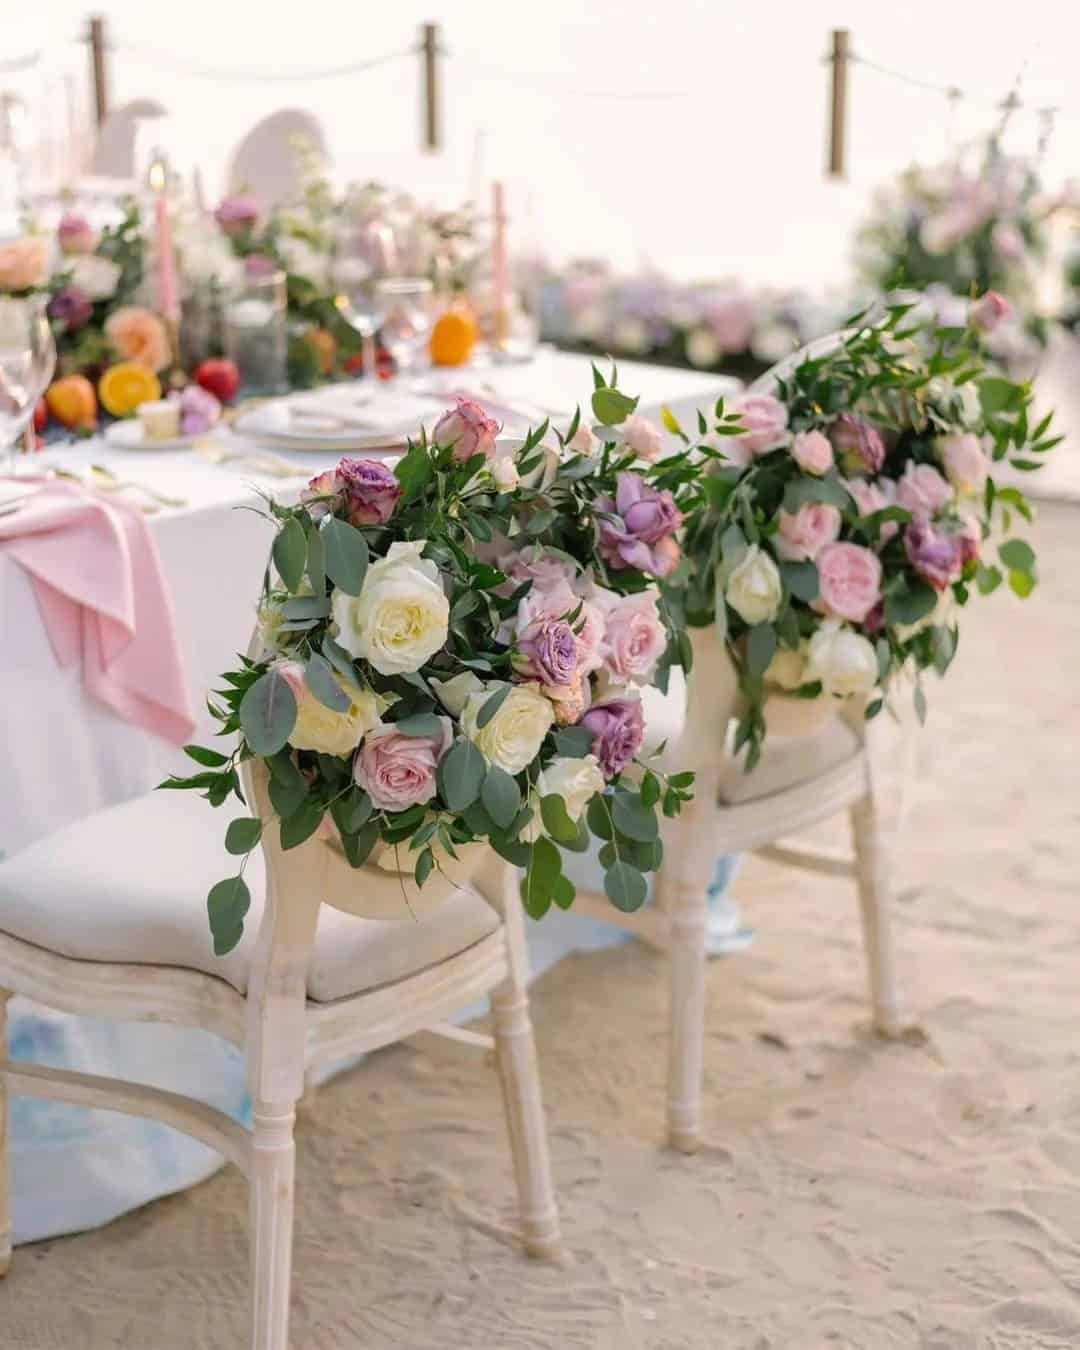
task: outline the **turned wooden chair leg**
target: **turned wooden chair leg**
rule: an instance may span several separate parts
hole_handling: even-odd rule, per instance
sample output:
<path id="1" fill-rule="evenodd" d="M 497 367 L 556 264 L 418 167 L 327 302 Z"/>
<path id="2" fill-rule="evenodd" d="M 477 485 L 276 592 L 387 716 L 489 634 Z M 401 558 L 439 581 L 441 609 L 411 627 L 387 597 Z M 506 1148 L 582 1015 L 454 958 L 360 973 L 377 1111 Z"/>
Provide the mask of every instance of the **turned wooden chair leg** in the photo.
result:
<path id="1" fill-rule="evenodd" d="M 252 1320 L 251 1350 L 287 1350 L 290 1294 L 294 1203 L 295 1149 L 294 1134 L 295 1106 L 292 1101 L 272 1102 L 255 1100 L 250 1183 L 250 1215 Z"/>
<path id="2" fill-rule="evenodd" d="M 867 794 L 850 809 L 855 861 L 856 878 L 867 963 L 874 1028 L 886 1037 L 896 1035 L 902 1028 L 903 1016 L 896 980 L 890 906 L 891 896 L 888 853 L 877 816 L 872 795 Z"/>
<path id="3" fill-rule="evenodd" d="M 9 1205 L 8 1118 L 8 1095 L 6 1078 L 2 1067 L 7 1058 L 7 1003 L 11 993 L 0 988 L 0 1278 L 7 1273 L 12 1258 L 12 1236 Z"/>
<path id="4" fill-rule="evenodd" d="M 707 900 L 704 883 L 698 885 L 688 876 L 667 879 L 661 872 L 660 881 L 664 895 L 664 905 L 669 918 L 669 1053 L 667 1119 L 669 1146 L 685 1153 L 697 1151 L 700 1141 L 706 994 L 706 952 Z"/>

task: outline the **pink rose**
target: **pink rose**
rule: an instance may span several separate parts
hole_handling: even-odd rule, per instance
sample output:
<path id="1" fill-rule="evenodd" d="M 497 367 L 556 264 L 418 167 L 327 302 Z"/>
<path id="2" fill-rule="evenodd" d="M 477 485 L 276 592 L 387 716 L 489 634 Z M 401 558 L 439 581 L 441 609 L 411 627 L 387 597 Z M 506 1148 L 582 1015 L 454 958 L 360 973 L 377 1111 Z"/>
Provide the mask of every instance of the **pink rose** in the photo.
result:
<path id="1" fill-rule="evenodd" d="M 994 249 L 1004 258 L 1010 261 L 1018 261 L 1024 257 L 1026 246 L 1023 234 L 1019 228 L 1013 223 L 1008 221 L 999 221 L 992 227 L 991 238 Z"/>
<path id="2" fill-rule="evenodd" d="M 66 255 L 92 254 L 97 247 L 98 235 L 84 216 L 72 212 L 64 212 L 57 226 L 57 240 L 62 253 Z"/>
<path id="3" fill-rule="evenodd" d="M 802 505 L 794 514 L 781 510 L 779 514 L 779 528 L 773 540 L 778 557 L 786 561 L 814 560 L 825 546 L 838 539 L 842 522 L 840 511 L 834 506 L 824 503 L 810 502 Z"/>
<path id="4" fill-rule="evenodd" d="M 439 717 L 440 733 L 427 736 L 406 736 L 392 724 L 383 724 L 368 732 L 356 757 L 353 770 L 356 783 L 366 791 L 377 811 L 400 812 L 414 805 L 429 802 L 436 794 L 436 766 L 452 742 L 452 728 L 449 718 Z"/>
<path id="5" fill-rule="evenodd" d="M 225 234 L 232 236 L 241 235 L 253 229 L 258 220 L 260 212 L 259 204 L 254 198 L 242 196 L 224 198 L 214 212 L 216 221 Z"/>
<path id="6" fill-rule="evenodd" d="M 509 578 L 519 584 L 526 580 L 533 580 L 536 588 L 551 589 L 561 582 L 571 584 L 577 575 L 577 568 L 570 559 L 551 552 L 539 544 L 533 544 L 504 555 L 498 561 L 499 569 Z"/>
<path id="7" fill-rule="evenodd" d="M 487 416 L 479 403 L 459 396 L 455 408 L 444 413 L 435 425 L 432 435 L 432 443 L 441 448 L 451 448 L 453 462 L 464 463 L 479 454 L 490 460 L 494 455 L 496 437 L 500 429 L 499 424 Z"/>
<path id="8" fill-rule="evenodd" d="M 604 646 L 604 666 L 617 681 L 645 682 L 650 677 L 667 644 L 667 635 L 660 617 L 655 594 L 649 591 L 640 592 L 618 597 L 607 603 L 604 616 L 606 627 Z"/>
<path id="9" fill-rule="evenodd" d="M 598 440 L 591 428 L 582 422 L 576 430 L 574 435 L 565 442 L 566 449 L 580 455 L 587 456 L 594 454 L 597 448 Z"/>
<path id="10" fill-rule="evenodd" d="M 165 326 L 155 314 L 144 308 L 129 306 L 114 311 L 104 323 L 105 334 L 121 358 L 143 364 L 156 372 L 168 366 L 171 360 L 171 347 Z"/>
<path id="11" fill-rule="evenodd" d="M 861 516 L 867 517 L 896 504 L 897 485 L 892 479 L 881 477 L 875 481 L 859 478 L 842 480 L 854 500 Z M 899 527 L 895 521 L 889 521 L 882 525 L 879 532 L 879 540 L 883 544 L 896 536 Z"/>
<path id="12" fill-rule="evenodd" d="M 402 493 L 402 486 L 391 469 L 386 464 L 376 460 L 344 458 L 336 468 L 344 493 L 345 519 L 356 527 L 386 523 L 393 514 Z"/>
<path id="13" fill-rule="evenodd" d="M 46 278 L 48 262 L 48 247 L 44 238 L 37 236 L 25 236 L 0 247 L 0 291 L 17 292 L 32 289 L 42 285 Z"/>
<path id="14" fill-rule="evenodd" d="M 959 534 L 962 564 L 966 566 L 970 563 L 978 561 L 980 554 L 982 542 L 982 531 L 978 520 L 970 516 L 964 516 Z"/>
<path id="15" fill-rule="evenodd" d="M 783 445 L 787 438 L 788 410 L 777 398 L 769 394 L 748 394 L 734 402 L 733 410 L 738 412 L 744 431 L 737 437 L 727 438 L 740 441 L 752 456 L 762 455 Z"/>
<path id="16" fill-rule="evenodd" d="M 846 413 L 840 415 L 829 428 L 829 436 L 835 451 L 839 456 L 842 467 L 847 474 L 856 475 L 863 472 L 876 473 L 882 468 L 885 458 L 885 447 L 878 430 L 865 420 Z"/>
<path id="17" fill-rule="evenodd" d="M 978 300 L 973 303 L 969 312 L 969 317 L 972 324 L 986 333 L 992 332 L 1012 315 L 1012 307 L 1008 300 L 995 291 L 988 291 Z"/>
<path id="18" fill-rule="evenodd" d="M 939 472 L 931 465 L 909 461 L 902 476 L 897 483 L 897 504 L 917 517 L 930 518 L 950 503 L 953 495 L 952 489 Z"/>
<path id="19" fill-rule="evenodd" d="M 832 445 L 822 432 L 815 430 L 797 433 L 791 447 L 792 456 L 796 462 L 805 472 L 816 475 L 823 475 L 832 467 L 834 460 Z"/>
<path id="20" fill-rule="evenodd" d="M 628 417 L 622 425 L 623 443 L 639 458 L 648 461 L 653 461 L 662 454 L 664 445 L 662 432 L 656 424 L 643 416 L 635 414 Z"/>
<path id="21" fill-rule="evenodd" d="M 881 563 L 875 554 L 869 549 L 848 542 L 836 542 L 826 545 L 816 559 L 819 578 L 820 601 L 826 613 L 831 616 L 855 622 L 864 620 L 880 598 L 882 575 Z"/>
<path id="22" fill-rule="evenodd" d="M 974 496 L 983 491 L 989 471 L 989 464 L 978 437 L 972 433 L 962 433 L 943 438 L 938 447 L 948 479 L 961 495 Z"/>

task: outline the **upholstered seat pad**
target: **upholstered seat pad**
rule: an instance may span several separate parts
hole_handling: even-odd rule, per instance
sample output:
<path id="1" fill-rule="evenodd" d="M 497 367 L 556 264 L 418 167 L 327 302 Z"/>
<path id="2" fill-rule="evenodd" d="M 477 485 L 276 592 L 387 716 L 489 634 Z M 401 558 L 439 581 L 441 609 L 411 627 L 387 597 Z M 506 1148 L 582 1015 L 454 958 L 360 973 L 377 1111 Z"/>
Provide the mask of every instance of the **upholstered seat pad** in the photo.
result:
<path id="1" fill-rule="evenodd" d="M 240 945 L 222 959 L 213 955 L 205 899 L 210 886 L 234 872 L 238 860 L 226 854 L 223 841 L 228 820 L 243 810 L 213 809 L 194 793 L 156 792 L 101 812 L 56 833 L 0 863 L 0 931 L 64 956 L 90 961 L 163 965 L 194 969 L 228 980 L 238 991 L 245 992 L 264 900 L 265 870 L 260 849 L 252 852 L 244 874 L 253 898 Z M 322 905 L 308 983 L 311 999 L 329 1001 L 402 979 L 470 947 L 496 930 L 499 921 L 491 908 L 472 891 L 460 889 L 422 920 L 376 921 L 352 916 Z"/>

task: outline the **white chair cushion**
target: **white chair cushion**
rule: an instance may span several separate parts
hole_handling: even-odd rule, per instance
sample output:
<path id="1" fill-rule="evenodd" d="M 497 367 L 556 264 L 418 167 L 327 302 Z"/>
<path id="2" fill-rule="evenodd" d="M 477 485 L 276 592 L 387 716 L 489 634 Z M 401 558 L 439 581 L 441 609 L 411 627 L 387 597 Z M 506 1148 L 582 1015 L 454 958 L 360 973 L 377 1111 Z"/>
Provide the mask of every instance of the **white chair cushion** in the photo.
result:
<path id="1" fill-rule="evenodd" d="M 156 792 L 96 814 L 46 838 L 0 864 L 0 930 L 63 956 L 90 961 L 162 965 L 194 969 L 225 979 L 244 993 L 263 907 L 265 874 L 261 850 L 253 851 L 244 874 L 253 898 L 240 944 L 224 958 L 214 956 L 204 900 L 211 885 L 229 875 L 237 861 L 225 852 L 223 841 L 228 820 L 243 810 L 213 809 L 193 792 Z M 329 1002 L 407 977 L 472 946 L 498 928 L 497 915 L 473 891 L 461 890 L 422 920 L 376 921 L 352 916 L 322 905 L 308 983 L 309 998 Z"/>
<path id="2" fill-rule="evenodd" d="M 838 715 L 827 719 L 819 729 L 805 735 L 779 735 L 769 732 L 766 736 L 760 760 L 751 773 L 744 772 L 745 751 L 736 758 L 731 753 L 735 726 L 730 729 L 719 781 L 719 799 L 722 804 L 736 805 L 773 795 L 818 777 L 838 767 L 859 753 L 860 743 L 854 729 Z"/>

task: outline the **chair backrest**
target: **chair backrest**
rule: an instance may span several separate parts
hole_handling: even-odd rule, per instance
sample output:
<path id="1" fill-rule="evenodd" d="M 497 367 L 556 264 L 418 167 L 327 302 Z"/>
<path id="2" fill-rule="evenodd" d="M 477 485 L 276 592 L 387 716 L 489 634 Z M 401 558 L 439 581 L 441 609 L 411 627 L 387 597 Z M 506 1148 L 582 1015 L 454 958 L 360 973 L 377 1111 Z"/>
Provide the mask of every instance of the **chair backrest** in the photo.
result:
<path id="1" fill-rule="evenodd" d="M 96 175 L 128 179 L 134 177 L 136 171 L 135 156 L 137 127 L 140 121 L 165 116 L 165 107 L 153 99 L 137 99 L 120 106 L 109 113 L 98 131 L 91 163 L 91 172 Z"/>
<path id="2" fill-rule="evenodd" d="M 281 109 L 264 118 L 249 130 L 233 152 L 230 162 L 228 177 L 229 190 L 253 197 L 264 210 L 295 201 L 302 190 L 302 163 L 300 151 L 307 148 L 326 159 L 326 141 L 321 125 L 312 114 L 300 109 Z"/>

